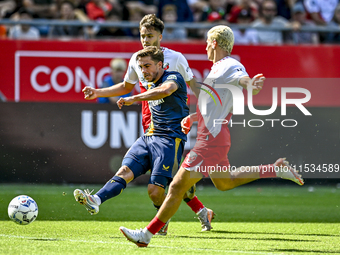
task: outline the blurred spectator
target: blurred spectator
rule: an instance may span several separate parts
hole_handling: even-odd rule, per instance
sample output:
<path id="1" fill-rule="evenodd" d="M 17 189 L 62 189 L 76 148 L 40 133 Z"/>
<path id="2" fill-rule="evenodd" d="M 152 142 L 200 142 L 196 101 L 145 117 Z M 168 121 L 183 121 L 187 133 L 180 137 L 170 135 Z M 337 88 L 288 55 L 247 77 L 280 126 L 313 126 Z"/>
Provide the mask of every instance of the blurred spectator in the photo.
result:
<path id="1" fill-rule="evenodd" d="M 111 73 L 105 76 L 104 76 L 102 84 L 99 87 L 101 88 L 110 87 L 123 81 L 124 77 L 127 67 L 126 61 L 122 59 L 116 58 L 118 59 L 112 59 L 110 63 L 111 71 Z M 120 97 L 125 97 L 129 96 L 133 93 L 131 91 L 130 93 L 119 97 L 102 98 L 98 98 L 97 101 L 99 103 L 116 103 Z"/>
<path id="2" fill-rule="evenodd" d="M 47 19 L 54 18 L 55 14 L 57 11 L 57 0 L 22 0 L 23 7 L 32 14 L 32 17 L 37 18 L 45 18 Z"/>
<path id="3" fill-rule="evenodd" d="M 2 25 L 0 25 L 0 39 L 5 39 L 7 36 L 7 31 L 6 26 Z"/>
<path id="4" fill-rule="evenodd" d="M 304 5 L 309 16 L 317 25 L 327 25 L 332 19 L 333 18 L 335 9 L 339 1 L 337 0 L 304 0 Z"/>
<path id="5" fill-rule="evenodd" d="M 72 0 L 73 4 L 74 2 L 75 9 L 78 9 L 82 11 L 87 15 L 86 6 L 86 4 L 90 1 L 88 0 Z M 61 0 L 57 0 L 59 1 Z"/>
<path id="6" fill-rule="evenodd" d="M 234 44 L 237 45 L 257 45 L 258 43 L 258 34 L 256 30 L 252 28 L 247 28 L 249 29 L 233 29 L 234 37 Z M 244 25 L 250 24 L 252 20 L 252 18 L 251 14 L 249 10 L 243 9 L 238 15 L 237 20 L 237 24 Z"/>
<path id="7" fill-rule="evenodd" d="M 158 6 L 158 17 L 162 17 L 162 10 L 165 5 L 172 4 L 176 6 L 177 10 L 177 22 L 193 22 L 193 14 L 187 2 L 187 0 L 160 0 Z"/>
<path id="8" fill-rule="evenodd" d="M 225 0 L 208 0 L 207 5 L 203 8 L 200 19 L 200 22 L 204 22 L 215 23 L 224 24 L 228 22 L 225 20 L 226 14 L 224 6 Z M 189 36 L 192 37 L 199 38 L 203 38 L 207 35 L 206 34 L 209 29 L 190 29 L 189 32 Z"/>
<path id="9" fill-rule="evenodd" d="M 9 33 L 9 38 L 14 39 L 21 39 L 36 40 L 40 39 L 40 34 L 38 29 L 29 25 L 17 25 L 15 26 L 10 28 Z M 18 16 L 19 20 L 32 20 L 32 14 L 26 10 L 22 9 L 18 11 Z"/>
<path id="10" fill-rule="evenodd" d="M 226 13 L 230 13 L 232 8 L 236 5 L 240 3 L 238 2 L 241 0 L 225 0 L 226 4 L 225 2 L 226 8 Z M 253 5 L 257 7 L 259 5 L 255 4 Z M 254 0 L 253 1 L 254 3 Z"/>
<path id="11" fill-rule="evenodd" d="M 331 28 L 338 28 L 340 31 L 340 4 L 336 7 L 333 19 L 331 21 L 328 26 Z M 340 43 L 340 32 L 338 33 L 329 33 L 327 37 L 327 42 L 330 43 Z"/>
<path id="12" fill-rule="evenodd" d="M 16 1 L 10 0 L 0 1 L 0 18 L 6 17 L 7 13 L 12 13 L 13 15 L 15 8 L 17 12 L 20 8 L 17 8 L 17 6 Z"/>
<path id="13" fill-rule="evenodd" d="M 58 17 L 59 19 L 64 21 L 71 20 L 79 20 L 84 22 L 88 21 L 88 19 L 86 15 L 82 10 L 76 9 L 75 8 L 74 3 L 68 0 L 64 0 L 66 1 L 61 2 L 60 9 Z M 83 27 L 81 26 L 53 26 L 50 30 L 50 37 L 75 37 L 83 35 Z"/>
<path id="14" fill-rule="evenodd" d="M 96 35 L 96 37 L 119 37 L 126 36 L 126 34 L 121 28 L 113 27 L 101 27 L 99 31 Z M 122 20 L 122 16 L 120 12 L 114 9 L 112 9 L 108 14 L 106 17 L 106 21 L 109 22 L 121 22 Z"/>
<path id="15" fill-rule="evenodd" d="M 136 9 L 141 10 L 143 13 L 142 17 L 143 16 L 146 14 L 156 14 L 157 16 L 158 9 L 157 4 L 158 2 L 158 0 L 156 4 L 153 0 L 138 0 L 140 1 L 132 0 L 124 0 L 125 3 L 128 8 L 129 11 L 132 11 Z"/>
<path id="16" fill-rule="evenodd" d="M 166 25 L 170 23 L 175 23 L 177 19 L 177 13 L 176 6 L 174 5 L 166 5 L 163 7 L 162 14 L 162 19 L 165 24 L 165 29 L 163 30 L 162 37 L 163 40 L 175 40 L 179 41 L 188 39 L 187 38 L 187 34 L 186 29 L 181 27 L 171 28 L 167 28 Z"/>
<path id="17" fill-rule="evenodd" d="M 254 21 L 258 16 L 258 7 L 250 0 L 239 0 L 239 4 L 233 6 L 228 16 L 228 21 L 231 23 L 237 23 L 238 16 L 242 10 L 245 10 L 250 13 L 251 21 Z"/>
<path id="18" fill-rule="evenodd" d="M 277 15 L 283 17 L 288 20 L 290 20 L 292 17 L 292 9 L 294 5 L 297 0 L 275 0 L 277 5 Z"/>
<path id="19" fill-rule="evenodd" d="M 144 14 L 143 10 L 139 8 L 134 8 L 136 9 L 129 9 L 129 21 L 131 22 L 135 22 L 139 24 L 140 20 L 141 21 L 145 14 Z M 140 38 L 140 34 L 139 27 L 134 27 L 136 28 L 128 28 L 124 30 L 127 36 L 138 39 Z"/>
<path id="20" fill-rule="evenodd" d="M 291 25 L 294 31 L 288 34 L 288 41 L 289 43 L 300 44 L 318 44 L 319 42 L 319 38 L 318 33 L 308 32 L 303 32 L 299 31 L 301 27 L 315 27 L 315 24 L 311 21 L 306 20 L 306 13 L 303 5 L 301 2 L 297 3 L 296 3 L 292 9 L 292 14 Z"/>
<path id="21" fill-rule="evenodd" d="M 16 7 L 16 5 L 14 1 L 2 1 L 4 2 L 0 2 L 0 21 L 7 13 L 12 12 L 13 12 Z M 0 23 L 0 39 L 3 39 L 7 37 L 7 27 L 5 25 L 1 25 Z"/>
<path id="22" fill-rule="evenodd" d="M 207 5 L 208 7 L 208 2 L 204 0 L 187 0 L 187 2 L 193 14 L 194 23 L 195 22 L 199 22 L 201 18 L 203 10 Z"/>
<path id="23" fill-rule="evenodd" d="M 285 18 L 276 16 L 277 11 L 276 4 L 274 0 L 263 0 L 259 10 L 260 10 L 260 17 L 253 22 L 253 28 L 276 28 L 288 26 L 289 23 Z M 260 44 L 279 45 L 283 44 L 283 35 L 282 31 L 278 31 L 273 29 L 274 30 L 258 30 L 259 45 Z"/>
<path id="24" fill-rule="evenodd" d="M 224 21 L 226 16 L 225 6 L 224 5 L 225 1 L 223 0 L 209 0 L 208 3 L 208 5 L 204 7 L 200 21 L 214 22 L 218 22 L 220 23 Z"/>
<path id="25" fill-rule="evenodd" d="M 129 20 L 129 8 L 127 6 L 127 2 L 129 1 L 123 0 L 110 0 L 110 2 L 115 1 L 115 4 L 113 4 L 113 9 L 119 9 L 119 10 L 121 14 L 122 20 L 125 21 Z"/>
<path id="26" fill-rule="evenodd" d="M 103 0 L 90 0 L 90 2 L 86 4 L 86 6 L 87 16 L 92 20 L 96 20 L 101 21 L 105 20 L 106 15 L 111 11 L 112 7 L 112 6 L 109 1 Z"/>

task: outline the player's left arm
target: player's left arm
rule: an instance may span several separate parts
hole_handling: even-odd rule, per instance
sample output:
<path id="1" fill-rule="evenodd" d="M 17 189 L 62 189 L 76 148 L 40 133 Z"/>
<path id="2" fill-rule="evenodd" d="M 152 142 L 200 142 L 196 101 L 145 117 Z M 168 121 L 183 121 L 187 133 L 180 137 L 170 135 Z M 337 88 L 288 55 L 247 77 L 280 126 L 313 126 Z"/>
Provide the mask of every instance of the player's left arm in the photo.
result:
<path id="1" fill-rule="evenodd" d="M 248 90 L 251 89 L 252 89 L 252 93 L 253 95 L 257 95 L 261 90 L 263 88 L 264 80 L 266 79 L 263 74 L 256 74 L 251 80 L 251 78 L 247 76 L 240 78 L 239 83 L 243 88 Z"/>
<path id="2" fill-rule="evenodd" d="M 143 101 L 156 100 L 164 98 L 169 96 L 173 93 L 178 89 L 178 86 L 176 82 L 172 81 L 166 81 L 166 82 L 162 84 L 162 85 L 144 92 L 137 95 L 132 96 L 124 98 L 120 98 L 117 102 L 117 104 L 120 109 L 124 105 L 128 106 L 138 101 Z"/>
<path id="3" fill-rule="evenodd" d="M 193 92 L 196 97 L 198 98 L 200 91 L 200 89 L 199 89 L 201 85 L 198 83 L 197 82 L 195 78 L 192 78 L 188 83 L 190 87 L 190 88 Z"/>
<path id="4" fill-rule="evenodd" d="M 179 73 L 181 73 L 184 79 L 189 86 L 192 91 L 197 98 L 198 98 L 200 90 L 200 88 L 199 90 L 200 85 L 196 80 L 194 77 L 194 75 L 185 57 L 180 53 L 178 55 L 177 64 L 177 68 Z"/>

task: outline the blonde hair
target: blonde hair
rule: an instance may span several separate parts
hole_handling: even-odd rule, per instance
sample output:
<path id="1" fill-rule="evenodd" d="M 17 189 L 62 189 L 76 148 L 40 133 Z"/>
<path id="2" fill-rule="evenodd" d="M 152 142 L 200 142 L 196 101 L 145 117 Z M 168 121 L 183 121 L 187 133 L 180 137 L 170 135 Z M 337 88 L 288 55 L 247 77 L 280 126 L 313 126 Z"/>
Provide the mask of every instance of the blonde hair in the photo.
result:
<path id="1" fill-rule="evenodd" d="M 115 70 L 121 70 L 125 71 L 127 67 L 126 61 L 124 59 L 116 58 L 117 59 L 112 59 L 110 62 L 110 67 Z"/>
<path id="2" fill-rule="evenodd" d="M 209 39 L 212 41 L 215 40 L 218 44 L 219 47 L 230 54 L 233 48 L 234 42 L 234 36 L 232 31 L 230 27 L 223 25 L 217 25 L 219 26 L 215 26 L 209 30 L 207 34 Z"/>

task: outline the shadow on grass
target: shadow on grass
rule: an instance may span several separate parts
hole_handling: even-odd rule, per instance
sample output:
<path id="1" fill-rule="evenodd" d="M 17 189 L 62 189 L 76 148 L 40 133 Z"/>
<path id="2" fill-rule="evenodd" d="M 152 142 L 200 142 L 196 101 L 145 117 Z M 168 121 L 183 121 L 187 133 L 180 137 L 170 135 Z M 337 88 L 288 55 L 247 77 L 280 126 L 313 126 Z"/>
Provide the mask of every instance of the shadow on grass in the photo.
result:
<path id="1" fill-rule="evenodd" d="M 292 235 L 309 236 L 322 236 L 335 237 L 339 237 L 340 235 L 334 234 L 312 234 L 294 233 L 272 233 L 254 232 L 242 232 L 228 231 L 218 230 L 214 231 L 214 230 L 212 231 L 216 233 L 227 234 L 254 234 L 271 235 L 273 234 L 278 235 Z"/>
<path id="2" fill-rule="evenodd" d="M 181 238 L 198 239 L 221 239 L 242 240 L 257 240 L 276 241 L 280 241 L 299 242 L 321 242 L 318 240 L 306 240 L 296 239 L 278 238 L 262 238 L 258 237 L 254 238 L 248 237 L 220 237 L 212 236 L 214 237 L 206 236 L 179 236 L 175 235 L 171 237 L 177 238 Z M 248 232 L 247 234 L 249 234 Z"/>
<path id="3" fill-rule="evenodd" d="M 300 253 L 298 252 L 304 253 L 308 252 L 309 253 L 313 253 L 320 254 L 324 253 L 329 254 L 329 253 L 340 254 L 340 250 L 336 251 L 328 251 L 316 250 L 312 250 L 296 249 L 274 249 L 270 251 L 275 252 L 295 252 Z"/>

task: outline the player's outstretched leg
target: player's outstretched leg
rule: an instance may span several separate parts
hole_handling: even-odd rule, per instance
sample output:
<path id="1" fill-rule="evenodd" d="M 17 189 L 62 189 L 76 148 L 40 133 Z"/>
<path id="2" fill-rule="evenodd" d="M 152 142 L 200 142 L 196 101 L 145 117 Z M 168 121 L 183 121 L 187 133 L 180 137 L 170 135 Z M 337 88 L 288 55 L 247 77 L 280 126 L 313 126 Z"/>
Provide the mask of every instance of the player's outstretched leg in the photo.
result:
<path id="1" fill-rule="evenodd" d="M 149 235 L 148 236 L 147 229 L 145 232 L 143 229 L 137 230 L 131 230 L 124 227 L 119 227 L 120 230 L 128 240 L 134 243 L 139 247 L 147 247 L 150 242 L 152 236 L 153 235 L 149 233 Z"/>
<path id="2" fill-rule="evenodd" d="M 75 200 L 85 207 L 90 214 L 93 215 L 98 213 L 99 211 L 99 205 L 94 196 L 90 194 L 94 191 L 92 189 L 91 193 L 88 189 L 83 191 L 79 189 L 75 189 L 77 190 L 74 190 L 74 194 Z"/>
<path id="3" fill-rule="evenodd" d="M 109 180 L 96 194 L 92 195 L 91 196 L 92 191 L 86 190 L 83 191 L 79 189 L 74 190 L 74 196 L 76 201 L 85 207 L 88 212 L 92 215 L 97 214 L 99 211 L 99 206 L 104 202 L 109 199 L 114 197 L 122 193 L 122 192 L 126 187 L 127 182 L 122 178 L 118 176 L 115 176 Z"/>
<path id="4" fill-rule="evenodd" d="M 303 180 L 301 175 L 299 175 L 297 171 L 291 166 L 290 166 L 288 161 L 286 161 L 286 158 L 279 158 L 274 164 L 275 169 L 277 177 L 281 177 L 279 178 L 290 180 L 298 184 L 298 185 L 302 185 L 304 184 L 304 180 Z"/>

